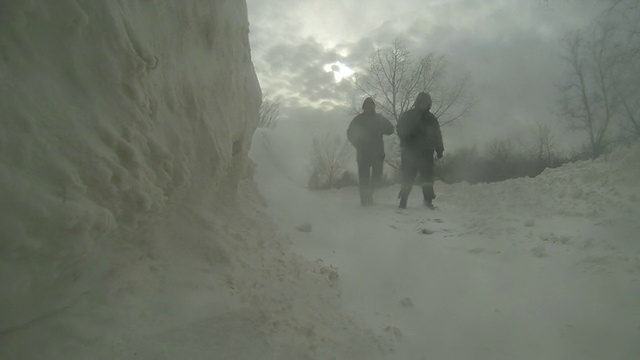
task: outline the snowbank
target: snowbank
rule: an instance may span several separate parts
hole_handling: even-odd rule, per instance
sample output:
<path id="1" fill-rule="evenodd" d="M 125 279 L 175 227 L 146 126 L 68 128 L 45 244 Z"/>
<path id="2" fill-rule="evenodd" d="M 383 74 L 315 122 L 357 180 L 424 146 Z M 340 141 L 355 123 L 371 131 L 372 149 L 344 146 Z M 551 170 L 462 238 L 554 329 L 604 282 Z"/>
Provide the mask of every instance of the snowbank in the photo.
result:
<path id="1" fill-rule="evenodd" d="M 0 96 L 2 100 L 0 132 L 2 216 L 0 220 L 1 247 L 0 331 L 19 325 L 59 308 L 72 296 L 84 292 L 108 267 L 108 263 L 97 266 L 104 258 L 104 252 L 151 220 L 163 214 L 172 202 L 184 201 L 209 182 L 219 184 L 244 169 L 251 133 L 257 121 L 255 112 L 260 96 L 247 45 L 248 26 L 244 6 L 231 1 L 169 3 L 159 6 L 152 2 L 115 3 L 104 1 L 83 2 L 10 1 L 4 3 L 0 12 Z"/>
<path id="2" fill-rule="evenodd" d="M 250 178 L 252 167 L 246 155 L 256 126 L 260 93 L 250 56 L 246 4 L 233 0 L 161 2 L 63 1 L 9 0 L 0 6 L 0 214 L 0 358 L 210 358 L 213 353 L 223 358 L 287 358 L 324 357 L 333 352 L 348 354 L 353 348 L 375 348 L 377 340 L 337 310 L 338 290 L 330 271 L 289 254 L 288 243 L 261 210 L 261 201 Z"/>
<path id="3" fill-rule="evenodd" d="M 533 179 L 515 179 L 497 183 L 472 185 L 436 183 L 436 211 L 424 209 L 419 188 L 413 189 L 407 210 L 398 210 L 397 185 L 376 191 L 373 207 L 361 208 L 357 187 L 310 192 L 287 174 L 295 173 L 295 163 L 282 163 L 296 145 L 297 139 L 287 140 L 272 133 L 255 132 L 250 156 L 256 163 L 255 178 L 269 206 L 268 211 L 282 229 L 288 230 L 297 253 L 339 269 L 343 306 L 352 313 L 361 315 L 371 327 L 381 330 L 395 348 L 389 359 L 635 359 L 640 355 L 638 305 L 640 277 L 640 202 L 640 145 L 617 151 L 598 160 L 575 163 L 547 171 Z M 311 232 L 300 232 L 300 224 L 310 224 Z"/>
<path id="4" fill-rule="evenodd" d="M 557 215 L 583 217 L 594 219 L 602 218 L 606 219 L 623 217 L 633 219 L 640 218 L 640 143 L 630 147 L 622 147 L 611 153 L 598 159 L 566 164 L 559 168 L 546 170 L 536 178 L 524 178 L 505 181 L 500 183 L 467 185 L 463 184 L 447 185 L 441 184 L 438 190 L 443 193 L 441 199 L 460 206 L 471 207 L 479 213 L 505 211 L 525 211 L 533 216 L 553 216 Z"/>

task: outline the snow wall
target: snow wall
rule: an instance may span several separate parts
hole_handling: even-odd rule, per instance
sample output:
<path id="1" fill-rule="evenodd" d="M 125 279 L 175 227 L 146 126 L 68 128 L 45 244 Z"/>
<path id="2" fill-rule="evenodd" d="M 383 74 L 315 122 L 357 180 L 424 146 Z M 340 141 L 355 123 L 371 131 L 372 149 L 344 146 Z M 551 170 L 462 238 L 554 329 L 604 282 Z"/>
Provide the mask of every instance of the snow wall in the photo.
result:
<path id="1" fill-rule="evenodd" d="M 250 56 L 246 3 L 233 0 L 199 1 L 35 1 L 11 0 L 0 3 L 0 264 L 0 331 L 20 326 L 64 307 L 75 297 L 91 288 L 114 264 L 110 256 L 144 226 L 181 203 L 199 201 L 201 191 L 215 186 L 219 196 L 229 192 L 248 169 L 247 153 L 257 120 L 260 92 Z"/>

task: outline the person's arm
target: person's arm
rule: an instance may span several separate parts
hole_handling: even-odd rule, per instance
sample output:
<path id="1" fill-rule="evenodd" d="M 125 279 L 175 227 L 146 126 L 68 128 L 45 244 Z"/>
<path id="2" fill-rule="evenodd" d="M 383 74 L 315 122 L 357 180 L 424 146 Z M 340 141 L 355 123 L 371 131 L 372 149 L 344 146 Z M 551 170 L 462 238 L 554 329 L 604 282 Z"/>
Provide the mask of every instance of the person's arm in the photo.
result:
<path id="1" fill-rule="evenodd" d="M 361 133 L 360 125 L 358 124 L 357 117 L 355 117 L 351 122 L 347 130 L 347 138 L 350 143 L 357 149 L 360 141 Z"/>
<path id="2" fill-rule="evenodd" d="M 378 118 L 381 132 L 385 135 L 389 135 L 393 134 L 394 130 L 393 124 L 386 118 L 382 115 L 378 115 Z"/>
<path id="3" fill-rule="evenodd" d="M 435 148 L 437 155 L 438 158 L 442 158 L 444 150 L 443 141 L 442 135 L 439 122 L 435 116 L 434 114 L 434 116 L 436 133 L 436 144 Z"/>

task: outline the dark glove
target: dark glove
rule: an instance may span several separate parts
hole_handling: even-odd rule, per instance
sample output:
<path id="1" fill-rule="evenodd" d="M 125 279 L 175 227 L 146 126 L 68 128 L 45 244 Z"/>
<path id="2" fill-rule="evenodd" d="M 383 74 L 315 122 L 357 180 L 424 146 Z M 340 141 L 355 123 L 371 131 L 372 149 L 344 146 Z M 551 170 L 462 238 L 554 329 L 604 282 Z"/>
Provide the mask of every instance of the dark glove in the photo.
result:
<path id="1" fill-rule="evenodd" d="M 443 153 L 441 152 L 437 152 L 437 158 L 439 159 L 443 157 Z"/>

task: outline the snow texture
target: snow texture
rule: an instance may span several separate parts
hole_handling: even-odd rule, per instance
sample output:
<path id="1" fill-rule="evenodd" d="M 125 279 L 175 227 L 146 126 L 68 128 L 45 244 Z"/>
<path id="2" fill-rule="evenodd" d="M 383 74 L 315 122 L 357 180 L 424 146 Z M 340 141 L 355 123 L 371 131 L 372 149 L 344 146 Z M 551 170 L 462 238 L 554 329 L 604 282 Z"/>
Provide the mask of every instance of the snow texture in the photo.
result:
<path id="1" fill-rule="evenodd" d="M 10 1 L 3 3 L 0 37 L 2 90 L 2 224 L 2 321 L 0 329 L 14 327 L 64 306 L 67 299 L 86 290 L 107 268 L 102 262 L 104 251 L 127 246 L 125 240 L 147 223 L 167 211 L 172 201 L 184 201 L 197 195 L 192 192 L 209 181 L 216 185 L 244 170 L 250 135 L 256 123 L 254 111 L 259 101 L 259 92 L 253 72 L 246 40 L 249 24 L 241 19 L 244 9 L 230 2 L 194 2 L 189 6 L 167 5 L 160 7 L 151 2 L 118 4 L 104 1 L 79 2 Z"/>
<path id="2" fill-rule="evenodd" d="M 581 162 L 546 171 L 536 178 L 475 185 L 437 183 L 437 211 L 424 210 L 415 191 L 406 210 L 397 211 L 397 186 L 379 191 L 371 208 L 360 208 L 355 187 L 316 193 L 306 190 L 308 145 L 321 124 L 283 124 L 271 132 L 255 131 L 260 93 L 250 55 L 245 2 L 232 0 L 143 1 L 4 0 L 0 6 L 0 359 L 551 359 L 640 359 L 640 226 L 640 146 L 623 149 L 595 161 Z M 345 132 L 347 123 L 333 119 L 331 132 Z"/>
<path id="3" fill-rule="evenodd" d="M 395 350 L 382 358 L 394 359 L 640 359 L 640 202 L 640 144 L 615 151 L 594 161 L 577 162 L 544 172 L 535 178 L 524 178 L 489 184 L 435 184 L 437 210 L 428 210 L 422 204 L 419 188 L 413 189 L 407 210 L 398 210 L 398 186 L 380 189 L 374 196 L 374 206 L 361 208 L 356 187 L 324 191 L 309 191 L 297 181 L 303 163 L 282 162 L 292 152 L 305 151 L 296 140 L 288 140 L 286 131 L 277 129 L 271 132 L 256 131 L 250 155 L 257 163 L 256 180 L 269 205 L 268 212 L 291 237 L 295 251 L 337 271 L 342 291 L 342 305 L 351 313 L 359 315 L 378 333 L 382 333 Z M 302 233 L 294 228 L 301 223 L 311 223 L 314 232 Z"/>
<path id="4" fill-rule="evenodd" d="M 135 1 L 12 0 L 0 2 L 0 284 L 0 359 L 82 359 L 327 358 L 331 357 L 366 358 L 370 352 L 385 348 L 385 342 L 339 310 L 336 273 L 290 253 L 288 241 L 261 210 L 264 204 L 251 179 L 253 166 L 247 155 L 256 125 L 260 91 L 250 57 L 246 3 L 233 0 Z"/>

